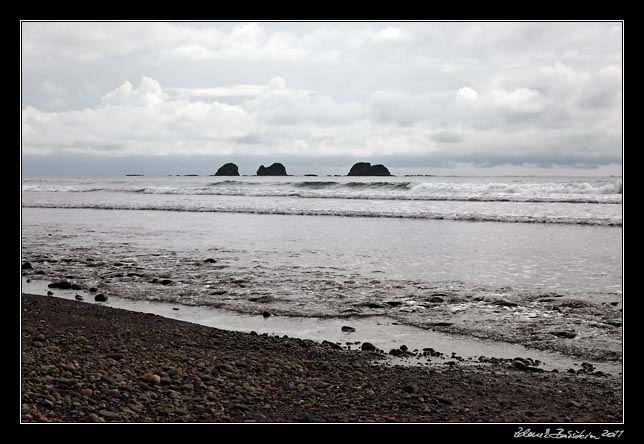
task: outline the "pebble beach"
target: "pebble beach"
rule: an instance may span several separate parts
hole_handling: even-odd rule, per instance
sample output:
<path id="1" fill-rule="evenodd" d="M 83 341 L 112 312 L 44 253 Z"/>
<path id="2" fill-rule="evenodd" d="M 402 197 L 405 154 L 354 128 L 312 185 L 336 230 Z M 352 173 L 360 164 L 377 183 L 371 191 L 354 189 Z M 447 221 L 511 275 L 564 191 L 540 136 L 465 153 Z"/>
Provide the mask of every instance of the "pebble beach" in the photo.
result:
<path id="1" fill-rule="evenodd" d="M 21 380 L 21 422 L 91 423 L 99 422 L 156 423 L 283 423 L 287 422 L 332 423 L 360 422 L 365 423 L 526 423 L 575 422 L 598 423 L 622 421 L 622 380 L 616 376 L 559 372 L 528 372 L 519 365 L 504 362 L 465 366 L 454 363 L 429 368 L 391 365 L 377 350 L 346 350 L 310 340 L 222 330 L 148 314 L 59 298 L 22 294 Z"/>

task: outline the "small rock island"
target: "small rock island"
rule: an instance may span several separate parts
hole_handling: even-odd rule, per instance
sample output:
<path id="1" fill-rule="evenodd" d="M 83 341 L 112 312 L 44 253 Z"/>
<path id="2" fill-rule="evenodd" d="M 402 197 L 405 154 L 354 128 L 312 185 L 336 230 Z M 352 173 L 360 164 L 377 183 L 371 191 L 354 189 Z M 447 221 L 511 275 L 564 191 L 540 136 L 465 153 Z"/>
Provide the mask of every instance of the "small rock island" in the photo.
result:
<path id="1" fill-rule="evenodd" d="M 279 163 L 274 163 L 268 167 L 264 167 L 264 165 L 260 165 L 259 169 L 257 171 L 257 176 L 287 176 L 286 168 L 283 164 Z"/>
<path id="2" fill-rule="evenodd" d="M 219 168 L 215 174 L 215 176 L 239 176 L 238 166 L 236 164 L 232 163 L 227 163 L 225 164 Z"/>
<path id="3" fill-rule="evenodd" d="M 347 176 L 391 176 L 389 171 L 383 164 L 372 165 L 368 162 L 358 162 L 352 166 Z"/>

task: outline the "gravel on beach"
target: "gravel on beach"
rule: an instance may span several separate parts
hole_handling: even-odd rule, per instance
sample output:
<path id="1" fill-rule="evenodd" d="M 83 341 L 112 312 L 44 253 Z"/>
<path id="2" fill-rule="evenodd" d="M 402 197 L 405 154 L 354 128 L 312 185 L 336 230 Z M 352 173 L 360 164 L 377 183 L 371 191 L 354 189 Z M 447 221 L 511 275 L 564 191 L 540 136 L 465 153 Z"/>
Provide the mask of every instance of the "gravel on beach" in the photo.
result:
<path id="1" fill-rule="evenodd" d="M 227 331 L 142 313 L 122 310 L 96 304 L 58 298 L 22 294 L 21 365 L 21 422 L 376 422 L 380 423 L 505 422 L 593 422 L 622 422 L 622 381 L 615 376 L 523 371 L 516 366 L 497 365 L 417 367 L 381 365 L 375 351 L 341 350 L 309 340 Z"/>

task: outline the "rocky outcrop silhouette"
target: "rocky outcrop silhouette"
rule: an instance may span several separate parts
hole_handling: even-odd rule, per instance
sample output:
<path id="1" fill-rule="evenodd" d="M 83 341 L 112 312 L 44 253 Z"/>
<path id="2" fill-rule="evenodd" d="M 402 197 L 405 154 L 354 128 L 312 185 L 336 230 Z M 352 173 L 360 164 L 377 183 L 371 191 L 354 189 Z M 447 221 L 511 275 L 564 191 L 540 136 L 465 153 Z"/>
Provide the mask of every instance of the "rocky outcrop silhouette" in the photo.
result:
<path id="1" fill-rule="evenodd" d="M 262 164 L 257 171 L 257 176 L 287 176 L 286 168 L 283 164 L 279 163 L 274 163 L 268 167 L 264 167 Z"/>
<path id="2" fill-rule="evenodd" d="M 232 163 L 227 163 L 225 164 L 219 168 L 215 174 L 215 176 L 239 176 L 238 166 L 236 164 Z"/>
<path id="3" fill-rule="evenodd" d="M 381 164 L 373 165 L 367 162 L 359 162 L 354 164 L 350 170 L 347 176 L 392 176 L 388 170 L 385 166 Z"/>

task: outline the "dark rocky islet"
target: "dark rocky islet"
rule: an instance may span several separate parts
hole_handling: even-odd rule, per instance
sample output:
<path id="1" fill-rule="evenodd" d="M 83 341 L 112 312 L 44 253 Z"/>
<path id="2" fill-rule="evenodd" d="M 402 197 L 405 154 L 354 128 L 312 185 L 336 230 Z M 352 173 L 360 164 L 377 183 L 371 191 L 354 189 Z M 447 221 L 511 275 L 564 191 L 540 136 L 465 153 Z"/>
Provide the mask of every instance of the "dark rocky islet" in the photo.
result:
<path id="1" fill-rule="evenodd" d="M 358 162 L 352 166 L 347 176 L 391 176 L 389 171 L 383 164 L 372 165 L 368 162 Z"/>
<path id="2" fill-rule="evenodd" d="M 223 165 L 216 171 L 215 176 L 240 176 L 239 172 L 238 167 L 236 164 L 232 163 L 227 163 Z"/>
<path id="3" fill-rule="evenodd" d="M 274 163 L 268 167 L 261 165 L 260 166 L 257 171 L 257 176 L 287 176 L 286 168 L 283 164 L 279 163 Z"/>

